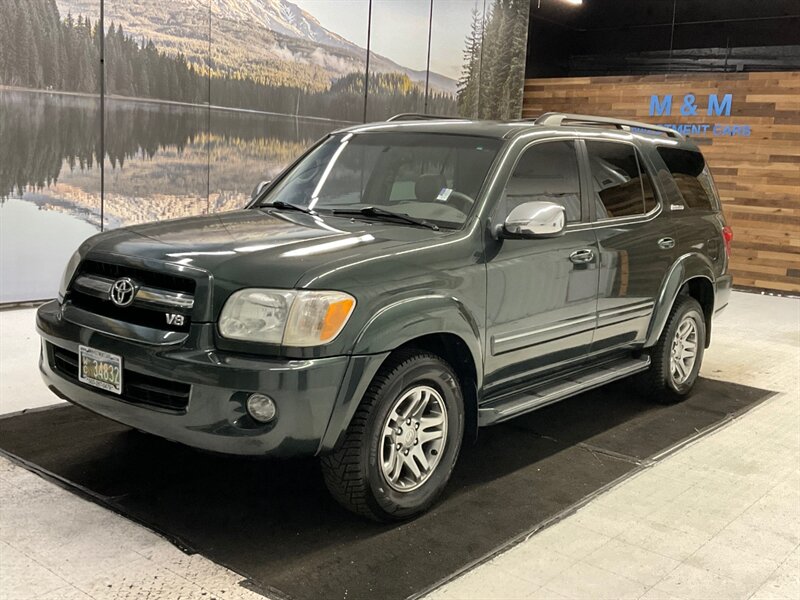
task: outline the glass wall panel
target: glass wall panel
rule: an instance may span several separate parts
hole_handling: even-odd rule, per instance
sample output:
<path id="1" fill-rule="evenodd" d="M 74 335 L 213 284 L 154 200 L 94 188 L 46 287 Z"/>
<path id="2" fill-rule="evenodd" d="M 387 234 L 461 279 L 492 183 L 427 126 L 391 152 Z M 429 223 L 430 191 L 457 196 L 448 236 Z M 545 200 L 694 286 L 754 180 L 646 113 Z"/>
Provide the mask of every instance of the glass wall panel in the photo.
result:
<path id="1" fill-rule="evenodd" d="M 520 117 L 524 79 L 529 7 L 529 0 L 434 0 L 431 39 L 431 88 L 428 99 L 428 112 L 460 115 L 472 118 L 495 119 L 512 119 Z M 434 86 L 434 73 L 444 75 L 448 80 L 437 79 L 440 85 Z"/>
<path id="2" fill-rule="evenodd" d="M 528 0 L 486 0 L 485 5 L 480 50 L 480 72 L 478 89 L 479 111 L 478 116 L 483 119 L 516 119 L 521 117 L 529 15 L 530 5 Z"/>
<path id="3" fill-rule="evenodd" d="M 428 92 L 426 112 L 433 114 L 472 116 L 478 116 L 478 89 L 480 77 L 481 51 L 481 39 L 487 0 L 433 0 L 433 6 L 430 37 L 430 68 L 431 74 Z"/>
<path id="4" fill-rule="evenodd" d="M 0 303 L 36 300 L 55 297 L 61 273 L 71 255 L 81 242 L 100 229 L 100 98 L 99 94 L 100 46 L 96 30 L 101 0 L 59 1 L 3 0 L 0 4 Z"/>
<path id="5" fill-rule="evenodd" d="M 281 170 L 315 141 L 332 130 L 363 119 L 366 46 L 369 0 L 343 0 L 335 3 L 322 0 L 281 1 L 256 5 L 253 11 L 239 12 L 236 5 L 218 0 L 211 0 L 211 101 L 209 147 L 209 207 L 211 211 L 241 208 L 249 199 L 251 190 L 258 181 L 274 178 Z"/>
<path id="6" fill-rule="evenodd" d="M 425 96 L 428 79 L 427 65 L 428 55 L 428 37 L 430 21 L 431 0 L 406 0 L 399 2 L 392 0 L 372 0 L 369 77 L 369 92 L 367 100 L 367 121 L 380 121 L 399 113 L 419 113 L 425 111 Z M 441 77 L 439 73 L 433 73 L 434 78 Z"/>
<path id="7" fill-rule="evenodd" d="M 105 149 L 104 226 L 109 228 L 156 220 L 202 214 L 208 210 L 208 124 L 209 0 L 187 0 L 165 3 L 160 0 L 104 0 L 106 32 L 105 45 L 105 64 L 106 82 L 104 139 Z"/>

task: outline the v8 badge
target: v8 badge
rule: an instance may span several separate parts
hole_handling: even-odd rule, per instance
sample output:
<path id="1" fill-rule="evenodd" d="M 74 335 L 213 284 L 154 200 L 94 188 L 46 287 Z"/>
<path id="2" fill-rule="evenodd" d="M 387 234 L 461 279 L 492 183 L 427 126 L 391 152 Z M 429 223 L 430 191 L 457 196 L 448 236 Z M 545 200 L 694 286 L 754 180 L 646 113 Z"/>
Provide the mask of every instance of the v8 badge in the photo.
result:
<path id="1" fill-rule="evenodd" d="M 185 318 L 183 315 L 172 313 L 166 313 L 166 321 L 168 325 L 183 326 L 185 322 Z"/>

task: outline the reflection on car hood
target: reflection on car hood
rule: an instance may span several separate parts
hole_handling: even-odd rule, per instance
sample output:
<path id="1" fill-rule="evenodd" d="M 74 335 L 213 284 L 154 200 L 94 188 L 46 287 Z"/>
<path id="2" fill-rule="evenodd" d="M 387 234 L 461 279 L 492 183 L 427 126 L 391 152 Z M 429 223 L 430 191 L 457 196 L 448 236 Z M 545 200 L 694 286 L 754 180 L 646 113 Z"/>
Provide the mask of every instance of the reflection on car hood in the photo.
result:
<path id="1" fill-rule="evenodd" d="M 404 225 L 361 221 L 347 218 L 315 215 L 271 209 L 249 209 L 198 217 L 146 224 L 120 229 L 97 236 L 90 250 L 92 254 L 111 253 L 182 264 L 210 271 L 218 282 L 251 286 L 291 287 L 310 269 L 349 257 L 389 255 L 400 246 L 430 240 L 439 234 L 428 229 Z"/>

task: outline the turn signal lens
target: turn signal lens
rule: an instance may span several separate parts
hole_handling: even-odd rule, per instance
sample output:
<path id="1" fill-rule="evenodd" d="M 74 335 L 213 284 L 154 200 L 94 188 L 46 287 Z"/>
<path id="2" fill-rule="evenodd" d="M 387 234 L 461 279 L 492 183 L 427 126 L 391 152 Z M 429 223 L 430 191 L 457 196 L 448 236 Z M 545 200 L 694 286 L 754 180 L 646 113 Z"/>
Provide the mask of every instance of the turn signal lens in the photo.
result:
<path id="1" fill-rule="evenodd" d="M 356 302 L 351 298 L 347 298 L 330 304 L 324 319 L 320 335 L 321 340 L 329 340 L 336 336 L 341 329 L 348 318 Z"/>
<path id="2" fill-rule="evenodd" d="M 347 293 L 332 291 L 309 291 L 299 292 L 292 306 L 284 334 L 283 345 L 305 347 L 318 345 L 330 342 L 340 333 L 352 313 L 355 306 L 355 299 Z"/>

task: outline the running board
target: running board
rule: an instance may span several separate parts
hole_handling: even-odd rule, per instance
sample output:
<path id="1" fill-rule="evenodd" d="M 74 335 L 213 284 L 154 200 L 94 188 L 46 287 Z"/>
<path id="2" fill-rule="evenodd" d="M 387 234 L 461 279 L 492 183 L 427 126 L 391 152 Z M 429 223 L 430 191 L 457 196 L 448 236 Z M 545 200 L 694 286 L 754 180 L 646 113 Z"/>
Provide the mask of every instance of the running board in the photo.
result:
<path id="1" fill-rule="evenodd" d="M 479 407 L 479 426 L 485 426 L 495 424 L 536 409 L 645 370 L 651 365 L 649 355 L 638 358 L 627 358 L 590 367 L 536 387 L 487 403 Z"/>

